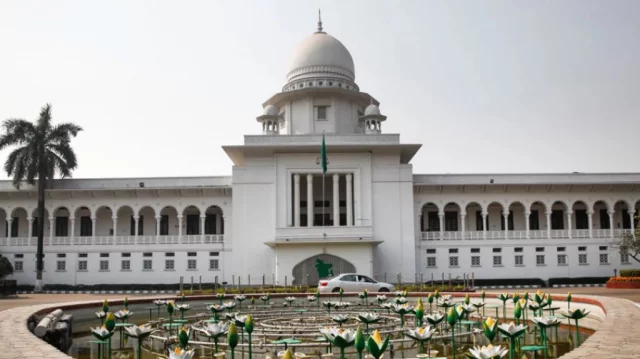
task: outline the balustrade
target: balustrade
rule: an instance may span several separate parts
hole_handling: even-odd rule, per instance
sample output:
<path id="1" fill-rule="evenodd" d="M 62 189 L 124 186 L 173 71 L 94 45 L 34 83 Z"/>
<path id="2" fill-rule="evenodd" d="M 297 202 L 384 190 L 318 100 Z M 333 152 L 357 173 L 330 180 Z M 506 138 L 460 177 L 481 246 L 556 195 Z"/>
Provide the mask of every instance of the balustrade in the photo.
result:
<path id="1" fill-rule="evenodd" d="M 590 230 L 586 229 L 562 230 L 551 230 L 549 231 L 545 230 L 532 230 L 528 231 L 524 230 L 494 231 L 447 231 L 441 232 L 437 231 L 421 232 L 420 239 L 424 241 L 443 240 L 481 240 L 486 238 L 488 240 L 516 240 L 539 239 L 545 240 L 548 239 L 579 239 L 602 238 L 619 238 L 625 235 L 632 235 L 633 231 L 629 229 L 592 229 L 590 235 Z"/>
<path id="2" fill-rule="evenodd" d="M 210 234 L 202 235 L 198 234 L 196 235 L 185 235 L 181 236 L 175 235 L 158 236 L 154 235 L 126 236 L 92 236 L 68 237 L 47 237 L 43 238 L 44 246 L 90 246 L 94 245 L 98 246 L 119 245 L 146 245 L 187 244 L 222 244 L 224 241 L 224 234 Z M 20 237 L 6 238 L 0 238 L 0 247 L 4 247 L 11 246 L 20 247 L 37 246 L 37 236 L 30 239 L 26 237 Z"/>

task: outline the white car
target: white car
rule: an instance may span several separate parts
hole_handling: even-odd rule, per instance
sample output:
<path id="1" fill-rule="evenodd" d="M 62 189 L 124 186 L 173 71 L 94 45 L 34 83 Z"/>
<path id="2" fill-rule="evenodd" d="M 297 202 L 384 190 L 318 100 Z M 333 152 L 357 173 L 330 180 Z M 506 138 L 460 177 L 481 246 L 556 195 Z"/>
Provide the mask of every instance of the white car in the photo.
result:
<path id="1" fill-rule="evenodd" d="M 394 287 L 392 284 L 376 281 L 367 276 L 353 273 L 344 273 L 328 279 L 323 279 L 319 281 L 318 290 L 321 293 L 337 293 L 342 288 L 344 292 L 361 292 L 366 289 L 370 292 L 390 292 L 394 291 Z"/>

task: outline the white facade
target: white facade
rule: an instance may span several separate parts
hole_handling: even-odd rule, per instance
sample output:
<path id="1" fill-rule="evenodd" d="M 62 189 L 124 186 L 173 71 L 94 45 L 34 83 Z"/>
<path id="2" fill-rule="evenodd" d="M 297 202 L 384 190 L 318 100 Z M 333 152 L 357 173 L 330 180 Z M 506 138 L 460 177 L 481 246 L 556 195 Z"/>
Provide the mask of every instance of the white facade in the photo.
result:
<path id="1" fill-rule="evenodd" d="M 353 59 L 342 43 L 323 32 L 320 23 L 318 31 L 302 42 L 296 50 L 283 89 L 263 104 L 264 113 L 256 118 L 264 133 L 245 137 L 243 145 L 222 147 L 234 163 L 231 177 L 57 180 L 46 193 L 44 284 L 149 283 L 177 283 L 180 277 L 211 282 L 215 280 L 247 284 L 296 282 L 306 285 L 310 277 L 308 261 L 322 254 L 341 259 L 340 265 L 393 283 L 400 274 L 405 282 L 422 275 L 425 280 L 473 273 L 475 278 L 534 278 L 604 276 L 633 265 L 610 245 L 613 239 L 634 228 L 633 214 L 640 210 L 640 174 L 414 175 L 410 161 L 421 145 L 401 143 L 399 134 L 385 134 L 381 127 L 387 116 L 382 115 L 375 99 L 356 86 Z M 14 189 L 9 181 L 0 182 L 0 227 L 0 252 L 14 264 L 15 276 L 22 285 L 35 283 L 35 250 L 36 194 L 34 188 Z M 328 172 L 323 174 L 319 162 L 323 133 L 328 155 Z"/>

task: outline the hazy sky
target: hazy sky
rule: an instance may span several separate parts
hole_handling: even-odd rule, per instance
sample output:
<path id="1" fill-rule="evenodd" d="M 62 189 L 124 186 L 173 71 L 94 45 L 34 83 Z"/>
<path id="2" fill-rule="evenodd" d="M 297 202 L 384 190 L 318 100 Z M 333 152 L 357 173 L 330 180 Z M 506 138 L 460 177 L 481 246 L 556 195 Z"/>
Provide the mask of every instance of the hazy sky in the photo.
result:
<path id="1" fill-rule="evenodd" d="M 242 144 L 242 135 L 262 132 L 254 117 L 261 115 L 261 103 L 282 88 L 289 59 L 297 43 L 315 31 L 318 7 L 322 8 L 325 31 L 339 39 L 350 50 L 355 62 L 357 84 L 380 101 L 382 112 L 388 116 L 382 132 L 401 134 L 401 142 L 424 144 L 413 161 L 414 173 L 539 172 L 640 172 L 638 157 L 640 125 L 640 0 L 570 1 L 424 1 L 344 1 L 230 1 L 44 1 L 0 1 L 0 121 L 14 116 L 34 120 L 44 103 L 52 102 L 54 121 L 74 121 L 85 129 L 73 143 L 80 160 L 74 177 L 206 176 L 231 174 L 231 163 L 220 146 Z M 8 151 L 2 151 L 0 161 L 4 163 Z"/>

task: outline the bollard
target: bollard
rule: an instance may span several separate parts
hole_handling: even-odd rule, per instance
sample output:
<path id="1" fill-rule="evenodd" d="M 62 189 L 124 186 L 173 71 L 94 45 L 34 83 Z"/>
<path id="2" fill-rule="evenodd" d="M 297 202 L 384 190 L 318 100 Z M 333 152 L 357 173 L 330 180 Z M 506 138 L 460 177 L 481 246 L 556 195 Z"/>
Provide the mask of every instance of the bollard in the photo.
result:
<path id="1" fill-rule="evenodd" d="M 443 271 L 442 273 L 442 287 L 446 286 L 445 285 L 445 275 Z"/>
<path id="2" fill-rule="evenodd" d="M 309 274 L 306 274 L 306 285 L 307 287 L 310 286 L 309 278 Z"/>
<path id="3" fill-rule="evenodd" d="M 384 282 L 387 283 L 388 283 L 387 278 L 387 272 L 385 272 L 384 275 Z"/>
<path id="4" fill-rule="evenodd" d="M 274 287 L 276 286 L 275 273 L 272 273 L 272 286 Z"/>
<path id="5" fill-rule="evenodd" d="M 262 289 L 264 289 L 265 285 L 265 274 L 263 274 L 262 277 Z"/>
<path id="6" fill-rule="evenodd" d="M 250 278 L 251 280 L 250 274 L 248 274 L 247 277 L 247 286 L 250 287 L 251 285 Z"/>
<path id="7" fill-rule="evenodd" d="M 421 289 L 424 289 L 424 283 L 423 274 L 421 271 L 420 276 L 420 283 Z"/>
<path id="8" fill-rule="evenodd" d="M 450 272 L 449 274 L 449 285 L 451 288 L 452 284 L 452 277 Z"/>
<path id="9" fill-rule="evenodd" d="M 218 288 L 218 277 L 216 274 L 215 279 L 214 286 L 214 290 L 217 290 Z"/>
<path id="10" fill-rule="evenodd" d="M 417 285 L 418 281 L 418 275 L 416 271 L 414 274 L 414 285 Z"/>
<path id="11" fill-rule="evenodd" d="M 191 276 L 190 287 L 190 292 L 193 292 L 193 276 Z"/>
<path id="12" fill-rule="evenodd" d="M 235 286 L 235 275 L 236 274 L 232 275 L 232 287 Z"/>
<path id="13" fill-rule="evenodd" d="M 180 293 L 183 293 L 183 281 L 184 277 L 182 276 L 181 275 L 180 280 L 179 289 Z"/>
<path id="14" fill-rule="evenodd" d="M 287 279 L 287 275 L 285 275 L 284 280 L 284 285 L 285 289 L 287 288 L 288 284 Z"/>
<path id="15" fill-rule="evenodd" d="M 431 287 L 434 287 L 434 275 L 435 274 L 431 273 Z"/>
<path id="16" fill-rule="evenodd" d="M 199 279 L 199 291 L 202 291 L 202 277 L 200 274 Z"/>
<path id="17" fill-rule="evenodd" d="M 238 283 L 237 288 L 239 291 L 241 284 L 241 277 L 239 274 L 238 279 Z"/>
<path id="18" fill-rule="evenodd" d="M 401 286 L 402 282 L 401 273 L 398 273 L 397 276 L 397 280 L 398 286 Z"/>
<path id="19" fill-rule="evenodd" d="M 471 274 L 471 282 L 472 280 L 471 284 L 472 288 L 475 288 L 475 276 L 473 271 Z"/>

